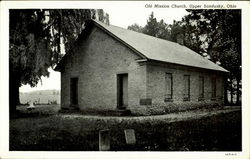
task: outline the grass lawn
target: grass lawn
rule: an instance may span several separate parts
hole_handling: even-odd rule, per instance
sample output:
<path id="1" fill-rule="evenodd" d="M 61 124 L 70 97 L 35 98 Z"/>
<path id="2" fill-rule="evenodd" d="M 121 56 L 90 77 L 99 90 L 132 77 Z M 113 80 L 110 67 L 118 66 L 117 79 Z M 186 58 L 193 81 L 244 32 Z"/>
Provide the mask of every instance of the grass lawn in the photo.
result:
<path id="1" fill-rule="evenodd" d="M 59 107 L 55 105 L 50 106 L 39 106 L 32 112 L 27 112 L 25 107 L 19 107 L 20 112 L 24 114 L 21 118 L 10 119 L 10 150 L 17 151 L 84 151 L 98 151 L 98 136 L 99 130 L 105 129 L 109 129 L 111 134 L 111 151 L 161 151 L 241 151 L 241 110 L 208 115 L 204 115 L 204 117 L 194 118 L 188 118 L 185 120 L 174 120 L 180 116 L 185 116 L 185 113 L 176 114 L 168 117 L 160 116 L 155 118 L 147 117 L 136 118 L 130 117 L 125 117 L 121 118 L 117 117 L 88 117 L 81 115 L 58 114 Z M 124 134 L 124 128 L 131 128 L 135 130 L 136 140 L 136 144 L 132 146 L 126 144 Z M 209 114 L 208 111 L 204 111 L 203 114 Z M 194 115 L 201 112 L 193 112 Z"/>

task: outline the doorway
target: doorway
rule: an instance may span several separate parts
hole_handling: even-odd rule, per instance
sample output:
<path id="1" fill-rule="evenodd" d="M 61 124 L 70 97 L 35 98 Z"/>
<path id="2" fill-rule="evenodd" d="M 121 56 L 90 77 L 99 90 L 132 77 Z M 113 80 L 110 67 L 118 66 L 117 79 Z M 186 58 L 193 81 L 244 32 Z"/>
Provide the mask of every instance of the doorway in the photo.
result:
<path id="1" fill-rule="evenodd" d="M 71 105 L 74 106 L 78 105 L 78 78 L 71 78 L 70 81 L 70 97 Z"/>
<path id="2" fill-rule="evenodd" d="M 128 74 L 126 73 L 122 74 L 117 74 L 117 108 L 120 109 L 125 109 L 128 105 Z"/>

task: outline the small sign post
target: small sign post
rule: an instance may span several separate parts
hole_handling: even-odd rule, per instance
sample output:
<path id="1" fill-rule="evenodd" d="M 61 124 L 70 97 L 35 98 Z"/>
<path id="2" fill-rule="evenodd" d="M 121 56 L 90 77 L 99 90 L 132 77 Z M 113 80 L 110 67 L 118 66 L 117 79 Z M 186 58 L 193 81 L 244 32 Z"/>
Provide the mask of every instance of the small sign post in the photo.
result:
<path id="1" fill-rule="evenodd" d="M 99 131 L 99 151 L 109 151 L 110 149 L 110 133 L 108 129 L 104 130 Z"/>
<path id="2" fill-rule="evenodd" d="M 136 142 L 135 133 L 134 129 L 126 129 L 124 130 L 125 134 L 126 143 L 132 145 L 130 144 L 135 144 Z"/>

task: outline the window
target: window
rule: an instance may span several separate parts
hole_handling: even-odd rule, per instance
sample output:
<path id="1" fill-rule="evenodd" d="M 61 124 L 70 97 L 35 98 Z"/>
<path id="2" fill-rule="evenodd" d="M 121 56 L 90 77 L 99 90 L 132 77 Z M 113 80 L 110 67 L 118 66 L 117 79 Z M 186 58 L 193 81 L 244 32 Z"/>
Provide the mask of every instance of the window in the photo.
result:
<path id="1" fill-rule="evenodd" d="M 173 78 L 171 73 L 166 73 L 165 76 L 165 93 L 166 91 L 165 95 L 166 99 L 165 97 L 165 101 L 170 101 L 171 98 L 172 100 L 173 92 Z"/>
<path id="2" fill-rule="evenodd" d="M 74 105 L 78 105 L 78 78 L 71 78 L 70 81 L 70 95 L 71 105 L 73 106 Z"/>
<path id="3" fill-rule="evenodd" d="M 204 98 L 204 78 L 205 77 L 201 76 L 199 78 L 199 100 L 203 100 Z"/>
<path id="4" fill-rule="evenodd" d="M 189 101 L 190 99 L 190 75 L 184 75 L 184 101 Z"/>
<path id="5" fill-rule="evenodd" d="M 216 97 L 216 77 L 212 77 L 211 79 L 212 93 L 212 99 L 215 99 Z"/>

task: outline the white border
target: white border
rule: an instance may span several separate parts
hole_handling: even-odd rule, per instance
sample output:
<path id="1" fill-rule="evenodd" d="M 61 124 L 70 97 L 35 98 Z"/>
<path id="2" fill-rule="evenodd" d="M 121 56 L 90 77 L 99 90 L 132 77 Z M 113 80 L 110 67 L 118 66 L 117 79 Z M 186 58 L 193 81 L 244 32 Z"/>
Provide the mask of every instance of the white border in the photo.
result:
<path id="1" fill-rule="evenodd" d="M 124 158 L 136 158 L 140 157 L 147 158 L 189 158 L 224 158 L 233 159 L 237 158 L 246 159 L 250 157 L 249 152 L 249 133 L 250 135 L 249 126 L 249 118 L 250 108 L 249 93 L 250 87 L 249 82 L 250 82 L 248 70 L 250 61 L 249 55 L 250 51 L 249 46 L 250 38 L 250 2 L 246 1 L 173 1 L 135 1 L 119 1 L 121 2 L 113 1 L 72 1 L 74 2 L 66 1 L 58 2 L 60 1 L 27 1 L 23 2 L 19 1 L 0 1 L 1 6 L 0 13 L 1 17 L 0 21 L 1 27 L 0 33 L 1 37 L 0 54 L 0 102 L 0 126 L 1 124 L 0 133 L 0 158 L 117 158 L 115 157 Z M 243 93 L 242 97 L 243 103 L 242 107 L 243 119 L 243 152 L 228 152 L 231 153 L 236 153 L 236 156 L 226 156 L 226 152 L 78 152 L 80 151 L 72 152 L 57 152 L 33 151 L 21 152 L 8 151 L 9 147 L 9 136 L 8 89 L 8 48 L 9 44 L 8 29 L 8 9 L 21 8 L 25 9 L 30 8 L 101 8 L 105 10 L 105 8 L 114 8 L 119 10 L 120 7 L 128 7 L 133 6 L 144 7 L 145 3 L 160 4 L 186 4 L 187 6 L 190 4 L 223 4 L 221 5 L 233 4 L 237 5 L 237 9 L 242 9 L 242 59 L 243 77 L 242 81 L 243 89 L 242 87 Z"/>

